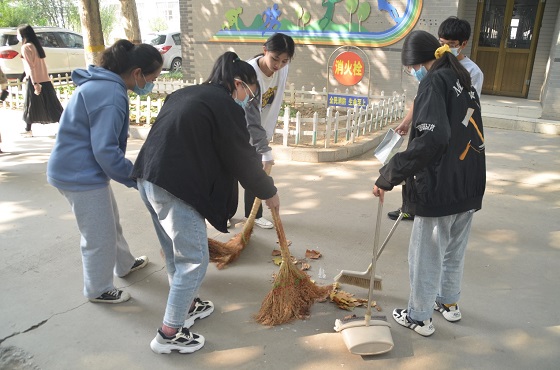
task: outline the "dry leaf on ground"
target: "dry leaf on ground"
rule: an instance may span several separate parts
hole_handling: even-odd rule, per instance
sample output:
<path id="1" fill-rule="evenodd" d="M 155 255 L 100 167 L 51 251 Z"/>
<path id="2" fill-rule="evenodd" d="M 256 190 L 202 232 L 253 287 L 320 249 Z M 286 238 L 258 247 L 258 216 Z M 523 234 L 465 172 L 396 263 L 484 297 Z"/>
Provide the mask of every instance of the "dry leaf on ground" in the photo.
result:
<path id="1" fill-rule="evenodd" d="M 321 253 L 315 250 L 311 250 L 307 249 L 305 255 L 306 258 L 315 259 L 317 259 L 321 257 L 322 256 Z"/>

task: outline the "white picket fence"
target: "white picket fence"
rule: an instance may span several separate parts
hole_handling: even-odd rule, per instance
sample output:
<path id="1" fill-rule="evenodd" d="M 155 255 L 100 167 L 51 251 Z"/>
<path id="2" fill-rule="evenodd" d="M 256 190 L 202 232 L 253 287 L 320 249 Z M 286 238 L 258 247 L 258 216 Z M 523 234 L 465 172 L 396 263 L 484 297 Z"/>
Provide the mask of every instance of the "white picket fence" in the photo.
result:
<path id="1" fill-rule="evenodd" d="M 4 102 L 0 102 L 0 107 L 15 109 L 23 109 L 24 103 L 25 88 L 27 83 L 19 80 L 8 79 L 8 88 L 9 94 L 7 98 Z M 57 95 L 63 106 L 70 98 L 71 94 L 66 91 L 61 93 L 57 88 L 72 85 L 71 75 L 67 74 L 62 75 L 58 74 L 49 76 L 57 92 Z"/>
<path id="2" fill-rule="evenodd" d="M 384 94 L 369 97 L 369 102 L 367 106 L 349 108 L 339 107 L 328 107 L 328 93 L 325 87 L 319 91 L 314 88 L 307 90 L 303 87 L 297 90 L 293 84 L 284 91 L 284 115 L 279 117 L 274 140 L 280 140 L 283 146 L 295 145 L 320 146 L 327 148 L 334 144 L 354 142 L 358 138 L 369 134 L 383 127 L 404 117 L 406 102 L 406 92 L 399 94 L 393 92 L 389 97 Z M 149 126 L 156 118 L 164 102 L 164 98 L 154 99 L 137 97 L 130 100 L 130 117 L 132 123 Z M 14 109 L 23 109 L 24 83 L 18 80 L 9 80 L 8 87 L 10 95 L 2 105 Z M 202 83 L 203 79 L 193 82 L 161 78 L 156 80 L 153 92 L 165 95 L 184 87 Z M 67 75 L 50 76 L 55 88 L 72 84 L 71 77 Z M 64 107 L 72 95 L 66 89 L 57 89 L 57 96 Z M 335 89 L 333 94 L 343 94 L 349 96 L 353 96 L 348 90 L 340 91 Z"/>

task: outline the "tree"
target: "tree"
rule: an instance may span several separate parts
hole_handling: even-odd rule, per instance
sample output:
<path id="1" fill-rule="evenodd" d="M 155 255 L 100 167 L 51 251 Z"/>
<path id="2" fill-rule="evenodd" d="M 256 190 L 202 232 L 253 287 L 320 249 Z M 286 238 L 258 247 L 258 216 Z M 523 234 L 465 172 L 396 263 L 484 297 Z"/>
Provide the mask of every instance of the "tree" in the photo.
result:
<path id="1" fill-rule="evenodd" d="M 135 0 L 120 0 L 121 6 L 121 10 L 125 23 L 124 29 L 126 37 L 132 42 L 136 44 L 141 43 L 141 34 L 139 26 L 138 16 L 136 4 Z"/>
<path id="2" fill-rule="evenodd" d="M 352 15 L 357 9 L 359 0 L 346 0 L 345 5 L 346 10 L 348 11 L 350 15 L 349 28 L 349 32 L 352 31 Z"/>
<path id="3" fill-rule="evenodd" d="M 101 55 L 105 48 L 103 38 L 102 28 L 100 15 L 99 4 L 99 0 L 80 0 L 79 5 L 80 16 L 85 44 L 84 44 L 86 60 L 87 64 L 92 64 L 99 65 Z"/>
<path id="4" fill-rule="evenodd" d="M 149 26 L 151 31 L 157 32 L 161 31 L 166 30 L 169 28 L 165 19 L 161 17 L 157 17 L 149 20 Z"/>
<path id="5" fill-rule="evenodd" d="M 370 16 L 371 12 L 371 7 L 369 3 L 365 2 L 360 4 L 357 13 L 359 24 L 359 32 L 361 32 L 361 25 L 363 21 L 364 21 Z"/>
<path id="6" fill-rule="evenodd" d="M 100 10 L 100 16 L 102 27 L 103 36 L 106 44 L 113 44 L 109 39 L 109 37 L 114 28 L 117 21 L 117 5 L 109 5 L 107 6 L 102 6 Z"/>
<path id="7" fill-rule="evenodd" d="M 21 24 L 28 23 L 32 23 L 28 8 L 18 2 L 12 2 L 8 3 L 8 1 L 2 0 L 0 2 L 0 27 L 15 27 Z"/>

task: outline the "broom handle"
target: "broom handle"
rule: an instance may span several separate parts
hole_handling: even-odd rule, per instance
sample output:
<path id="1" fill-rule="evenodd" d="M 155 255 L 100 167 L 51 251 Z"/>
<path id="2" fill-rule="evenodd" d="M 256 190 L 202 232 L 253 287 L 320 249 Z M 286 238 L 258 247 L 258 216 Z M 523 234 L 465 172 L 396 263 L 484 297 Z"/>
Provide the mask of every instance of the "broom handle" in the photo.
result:
<path id="1" fill-rule="evenodd" d="M 257 197 L 256 196 L 249 216 L 243 227 L 242 232 L 244 236 L 246 232 L 250 227 L 252 229 L 254 222 L 256 218 L 256 215 L 262 203 L 262 200 Z M 271 170 L 272 166 L 265 166 L 264 170 L 267 175 L 270 175 Z"/>
<path id="2" fill-rule="evenodd" d="M 281 254 L 284 262 L 289 263 L 290 255 L 286 238 L 282 223 L 277 209 L 271 209 L 271 212 L 275 226 L 279 242 L 281 249 Z"/>
<path id="3" fill-rule="evenodd" d="M 372 256 L 372 260 L 371 264 L 372 268 L 370 280 L 370 285 L 368 295 L 368 305 L 365 316 L 365 325 L 368 326 L 370 325 L 371 315 L 372 310 L 371 306 L 372 300 L 375 281 L 374 277 L 375 275 L 377 257 L 379 242 L 380 227 L 381 223 L 382 214 L 383 202 L 379 196 L 377 215 L 375 231 L 374 239 L 374 243 Z"/>

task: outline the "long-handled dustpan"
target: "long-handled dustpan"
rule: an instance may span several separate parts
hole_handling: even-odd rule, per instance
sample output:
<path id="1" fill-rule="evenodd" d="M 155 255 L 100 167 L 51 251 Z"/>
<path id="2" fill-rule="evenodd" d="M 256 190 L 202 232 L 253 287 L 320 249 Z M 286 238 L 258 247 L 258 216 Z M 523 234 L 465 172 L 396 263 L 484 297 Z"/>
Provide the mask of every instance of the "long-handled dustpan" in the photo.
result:
<path id="1" fill-rule="evenodd" d="M 372 316 L 372 306 L 376 264 L 378 254 L 380 226 L 381 223 L 383 203 L 379 198 L 371 267 L 370 283 L 368 297 L 368 304 L 365 317 L 355 317 L 348 319 L 336 320 L 334 329 L 342 334 L 343 339 L 349 351 L 354 354 L 361 355 L 372 355 L 385 353 L 391 350 L 394 346 L 389 324 L 385 315 L 380 315 Z"/>
<path id="2" fill-rule="evenodd" d="M 370 285 L 370 280 L 373 275 L 374 279 L 374 290 L 382 290 L 382 277 L 376 274 L 372 275 L 372 266 L 371 262 L 366 271 L 341 270 L 339 274 L 335 276 L 334 281 L 343 284 L 352 285 L 368 289 Z M 387 236 L 378 250 L 376 259 L 378 260 L 390 239 L 403 217 L 403 213 L 401 212 L 396 220 Z"/>

